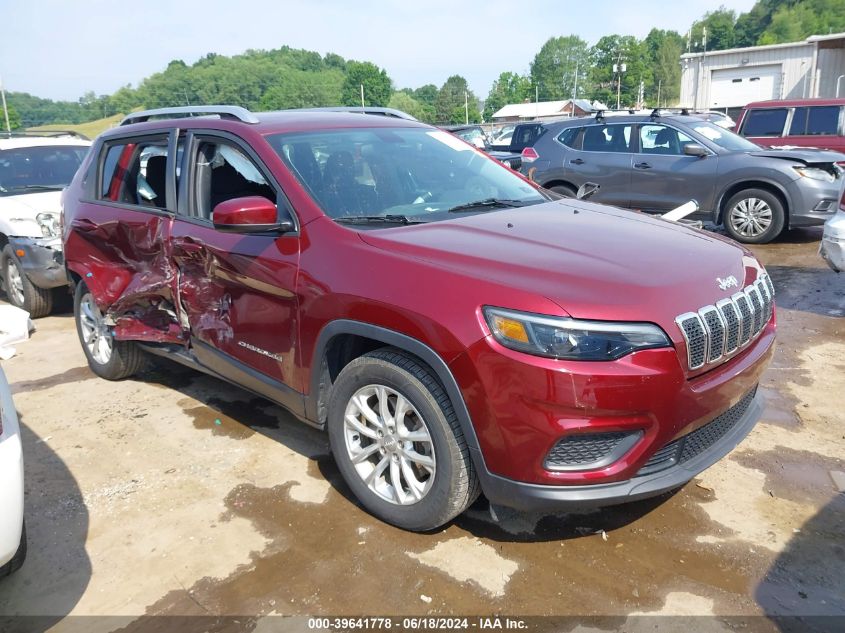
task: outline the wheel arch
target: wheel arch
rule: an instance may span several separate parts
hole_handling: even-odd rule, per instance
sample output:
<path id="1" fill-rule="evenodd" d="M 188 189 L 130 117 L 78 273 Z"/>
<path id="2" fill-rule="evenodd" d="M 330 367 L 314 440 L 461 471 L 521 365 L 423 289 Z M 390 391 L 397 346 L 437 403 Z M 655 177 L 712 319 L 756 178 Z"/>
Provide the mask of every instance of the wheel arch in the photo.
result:
<path id="1" fill-rule="evenodd" d="M 321 423 L 325 421 L 325 404 L 332 385 L 324 383 L 327 370 L 331 382 L 349 362 L 374 349 L 390 346 L 414 356 L 432 370 L 449 397 L 474 461 L 479 458 L 482 463 L 476 463 L 477 469 L 483 469 L 484 465 L 474 427 L 460 389 L 449 367 L 437 352 L 423 342 L 402 333 L 375 325 L 352 320 L 342 319 L 333 321 L 326 325 L 319 334 L 312 357 L 309 395 L 305 396 L 306 417 Z"/>
<path id="2" fill-rule="evenodd" d="M 761 189 L 769 192 L 776 196 L 783 206 L 784 212 L 784 226 L 788 227 L 790 215 L 789 200 L 788 196 L 784 188 L 779 184 L 772 181 L 760 179 L 750 179 L 748 180 L 743 180 L 733 183 L 724 189 L 720 195 L 717 207 L 718 211 L 717 224 L 722 224 L 724 221 L 724 215 L 728 201 L 732 196 L 741 191 L 747 189 Z"/>
<path id="3" fill-rule="evenodd" d="M 555 186 L 564 186 L 570 188 L 577 193 L 578 187 L 571 182 L 565 179 L 559 178 L 555 178 L 541 185 L 543 188 L 550 189 Z"/>

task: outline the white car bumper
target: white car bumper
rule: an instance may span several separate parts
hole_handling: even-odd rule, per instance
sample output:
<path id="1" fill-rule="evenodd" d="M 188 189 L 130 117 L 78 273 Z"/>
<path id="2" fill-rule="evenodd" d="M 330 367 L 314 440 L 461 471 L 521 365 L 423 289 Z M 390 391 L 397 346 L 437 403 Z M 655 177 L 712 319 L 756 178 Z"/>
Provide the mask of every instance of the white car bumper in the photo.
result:
<path id="1" fill-rule="evenodd" d="M 830 219 L 825 223 L 824 230 L 819 252 L 822 257 L 834 271 L 841 272 L 845 271 L 845 211 L 840 210 Z"/>
<path id="2" fill-rule="evenodd" d="M 2 417 L 2 433 L 0 433 L 0 567 L 9 562 L 15 555 L 20 545 L 23 522 L 24 498 L 24 483 L 23 460 L 17 414 L 5 376 L 0 369 L 0 406 Z"/>

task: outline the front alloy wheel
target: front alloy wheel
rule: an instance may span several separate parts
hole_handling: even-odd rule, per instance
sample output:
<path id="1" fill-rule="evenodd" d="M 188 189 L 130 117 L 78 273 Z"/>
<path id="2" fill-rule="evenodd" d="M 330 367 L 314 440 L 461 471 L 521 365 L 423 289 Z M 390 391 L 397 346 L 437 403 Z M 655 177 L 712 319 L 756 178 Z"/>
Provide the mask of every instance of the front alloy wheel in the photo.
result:
<path id="1" fill-rule="evenodd" d="M 111 358 L 113 347 L 112 337 L 101 312 L 94 301 L 91 293 L 85 293 L 80 300 L 80 309 L 79 322 L 83 344 L 92 358 L 99 364 L 107 364 Z"/>
<path id="2" fill-rule="evenodd" d="M 415 407 L 400 393 L 383 385 L 367 385 L 354 393 L 347 403 L 344 419 L 344 435 L 347 454 L 361 480 L 375 494 L 392 504 L 409 505 L 419 502 L 430 490 L 436 474 L 436 465 L 431 436 L 424 420 Z"/>
<path id="3" fill-rule="evenodd" d="M 726 231 L 734 239 L 741 242 L 760 244 L 769 242 L 775 238 L 784 228 L 786 216 L 783 205 L 779 198 L 769 191 L 761 189 L 749 189 L 738 192 L 726 202 L 724 221 Z"/>
<path id="4" fill-rule="evenodd" d="M 462 429 L 449 397 L 433 372 L 417 358 L 398 349 L 387 347 L 367 353 L 349 362 L 339 373 L 329 388 L 327 424 L 331 449 L 345 483 L 367 510 L 384 521 L 408 530 L 423 531 L 439 527 L 461 513 L 479 495 L 479 485 Z"/>

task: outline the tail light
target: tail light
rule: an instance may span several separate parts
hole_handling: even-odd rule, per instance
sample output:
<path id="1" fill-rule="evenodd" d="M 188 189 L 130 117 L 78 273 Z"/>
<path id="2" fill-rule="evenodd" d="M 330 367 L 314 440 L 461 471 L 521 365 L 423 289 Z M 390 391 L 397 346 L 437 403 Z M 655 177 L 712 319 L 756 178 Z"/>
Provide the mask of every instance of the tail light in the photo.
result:
<path id="1" fill-rule="evenodd" d="M 533 162 L 539 158 L 539 155 L 533 147 L 527 147 L 522 150 L 521 155 L 523 163 L 529 163 Z"/>

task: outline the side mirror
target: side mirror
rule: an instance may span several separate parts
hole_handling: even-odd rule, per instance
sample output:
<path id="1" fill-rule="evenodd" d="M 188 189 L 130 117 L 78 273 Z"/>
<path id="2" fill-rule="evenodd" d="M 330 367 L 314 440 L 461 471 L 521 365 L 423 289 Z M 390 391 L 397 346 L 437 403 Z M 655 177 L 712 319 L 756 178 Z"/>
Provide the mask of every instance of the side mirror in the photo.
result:
<path id="1" fill-rule="evenodd" d="M 246 196 L 227 200 L 216 205 L 213 210 L 212 218 L 215 229 L 223 232 L 244 233 L 269 232 L 269 231 L 280 232 L 291 231 L 294 227 L 292 222 L 288 220 L 279 222 L 277 207 L 275 203 L 261 196 Z"/>
<path id="2" fill-rule="evenodd" d="M 708 150 L 700 144 L 694 143 L 690 143 L 685 145 L 683 149 L 683 153 L 688 156 L 699 157 L 699 158 L 704 157 L 708 155 Z"/>
<path id="3" fill-rule="evenodd" d="M 580 200 L 587 199 L 599 191 L 600 185 L 596 183 L 586 182 L 580 186 L 576 194 L 576 198 Z"/>

